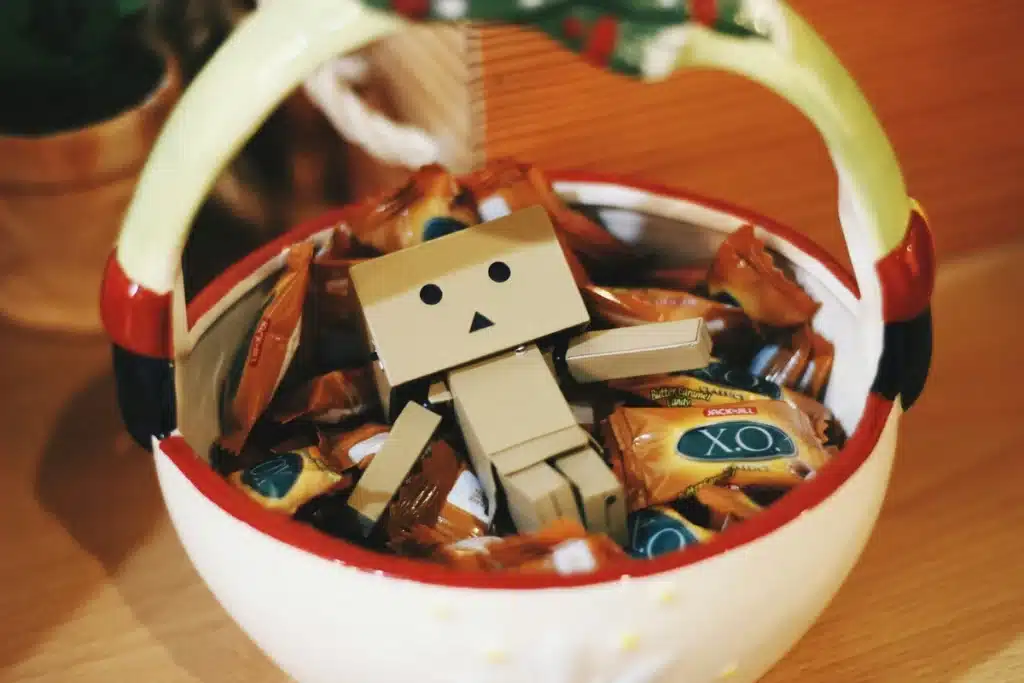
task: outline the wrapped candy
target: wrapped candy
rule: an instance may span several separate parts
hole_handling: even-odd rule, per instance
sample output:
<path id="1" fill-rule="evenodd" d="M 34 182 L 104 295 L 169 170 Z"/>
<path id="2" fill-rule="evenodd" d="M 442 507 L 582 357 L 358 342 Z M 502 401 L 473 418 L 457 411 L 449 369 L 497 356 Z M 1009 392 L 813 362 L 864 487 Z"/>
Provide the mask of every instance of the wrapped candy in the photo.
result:
<path id="1" fill-rule="evenodd" d="M 327 462 L 315 446 L 288 452 L 275 454 L 256 465 L 231 473 L 229 481 L 251 498 L 267 509 L 292 515 L 302 506 L 317 497 L 334 490 L 350 488 L 354 481 L 351 477 L 347 477 Z"/>
<path id="2" fill-rule="evenodd" d="M 386 511 L 383 526 L 389 548 L 415 555 L 439 543 L 452 543 L 471 538 L 484 536 L 489 530 L 492 514 L 488 509 L 488 502 L 479 481 L 448 443 L 440 439 L 433 443 L 427 453 L 399 489 Z M 430 531 L 431 539 L 425 547 L 422 543 L 422 530 L 419 536 L 410 532 L 416 526 Z"/>
<path id="3" fill-rule="evenodd" d="M 365 366 L 348 370 L 339 370 L 315 377 L 296 389 L 276 399 L 270 414 L 275 421 L 286 423 L 301 418 L 320 424 L 334 424 L 350 418 L 366 414 L 379 408 L 379 400 L 370 368 Z"/>
<path id="4" fill-rule="evenodd" d="M 480 537 L 438 547 L 430 559 L 457 569 L 488 571 L 512 571 L 538 573 L 574 574 L 592 572 L 611 562 L 628 557 L 625 552 L 610 538 L 602 534 L 589 534 L 578 522 L 560 519 L 538 532 L 505 537 Z"/>
<path id="5" fill-rule="evenodd" d="M 775 327 L 793 327 L 808 323 L 820 307 L 797 283 L 791 280 L 775 264 L 764 243 L 756 238 L 753 226 L 745 225 L 730 235 L 720 247 L 708 272 L 707 283 L 709 292 L 712 296 L 722 294 L 727 295 L 741 307 L 747 316 L 758 323 Z"/>
<path id="6" fill-rule="evenodd" d="M 412 246 L 480 222 L 476 213 L 463 196 L 455 177 L 439 165 L 433 164 L 419 169 L 404 186 L 393 192 L 364 200 L 349 219 L 348 226 L 354 238 L 382 253 L 388 253 Z"/>
<path id="7" fill-rule="evenodd" d="M 679 408 L 620 407 L 607 419 L 606 442 L 614 460 L 618 460 L 629 509 L 633 511 L 693 494 L 702 486 L 712 483 L 790 487 L 800 483 L 807 475 L 827 462 L 828 456 L 816 438 L 806 415 L 783 401 L 749 401 L 718 406 Z"/>
<path id="8" fill-rule="evenodd" d="M 629 288 L 586 285 L 581 292 L 593 318 L 611 326 L 617 327 L 688 319 L 702 317 L 712 337 L 715 354 L 737 363 L 745 365 L 761 345 L 761 340 L 751 321 L 741 309 L 683 291 L 652 288 Z"/>
<path id="9" fill-rule="evenodd" d="M 284 273 L 277 280 L 264 305 L 262 312 L 250 331 L 247 342 L 237 351 L 222 393 L 223 436 L 218 443 L 232 454 L 240 452 L 254 425 L 269 405 L 291 364 L 300 342 L 303 319 L 303 307 L 309 283 L 309 266 L 313 257 L 314 247 L 311 243 L 300 243 L 291 248 Z"/>

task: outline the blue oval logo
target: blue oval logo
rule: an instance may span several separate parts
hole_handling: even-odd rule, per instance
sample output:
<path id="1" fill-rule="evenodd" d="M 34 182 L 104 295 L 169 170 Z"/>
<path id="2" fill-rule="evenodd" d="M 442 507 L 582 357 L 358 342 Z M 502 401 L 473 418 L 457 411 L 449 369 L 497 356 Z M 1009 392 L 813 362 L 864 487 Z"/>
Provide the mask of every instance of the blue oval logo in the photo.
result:
<path id="1" fill-rule="evenodd" d="M 784 431 L 773 425 L 747 421 L 728 421 L 699 427 L 683 433 L 678 440 L 676 448 L 679 454 L 690 459 L 715 462 L 743 460 L 763 460 L 796 455 L 796 449 L 793 441 Z"/>
<path id="2" fill-rule="evenodd" d="M 644 509 L 631 514 L 628 520 L 629 546 L 628 551 L 634 558 L 650 559 L 699 543 L 698 539 L 683 522 L 661 511 L 653 509 Z"/>
<path id="3" fill-rule="evenodd" d="M 781 389 L 778 385 L 759 377 L 744 369 L 730 366 L 717 360 L 702 368 L 683 373 L 710 383 L 726 386 L 762 395 L 774 399 L 781 399 Z"/>
<path id="4" fill-rule="evenodd" d="M 430 218 L 425 222 L 423 230 L 423 241 L 427 241 L 457 232 L 467 227 L 464 223 L 456 219 L 446 216 L 436 216 Z"/>
<path id="5" fill-rule="evenodd" d="M 298 479 L 303 469 L 303 460 L 301 456 L 295 453 L 285 453 L 274 457 L 243 472 L 241 477 L 242 483 L 266 498 L 277 499 L 285 498 Z"/>

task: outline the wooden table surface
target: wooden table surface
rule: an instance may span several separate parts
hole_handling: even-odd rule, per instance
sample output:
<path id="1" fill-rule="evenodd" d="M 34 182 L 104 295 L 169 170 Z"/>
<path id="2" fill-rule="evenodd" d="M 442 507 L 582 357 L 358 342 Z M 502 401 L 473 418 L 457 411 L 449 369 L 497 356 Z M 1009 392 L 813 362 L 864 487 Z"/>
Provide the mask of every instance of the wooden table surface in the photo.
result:
<path id="1" fill-rule="evenodd" d="M 934 300 L 936 354 L 927 392 L 905 419 L 891 489 L 875 532 L 858 566 L 819 622 L 764 682 L 1024 683 L 1024 460 L 1019 456 L 1024 430 L 1015 396 L 1024 384 L 1018 316 L 1024 291 L 1024 235 L 1021 230 L 1024 172 L 1021 135 L 1012 128 L 1022 113 L 1021 3 L 1016 0 L 968 4 L 907 0 L 878 6 L 886 25 L 868 31 L 861 2 L 797 2 L 834 45 L 877 107 L 894 140 L 912 186 L 929 208 L 944 259 Z M 174 536 L 161 502 L 151 463 L 120 429 L 106 343 L 97 339 L 74 339 L 0 326 L 0 587 L 0 682 L 278 683 L 284 678 L 231 622 L 197 578 Z M 634 158 L 615 157 L 615 144 L 602 147 L 623 170 L 727 196 L 808 229 L 832 216 L 825 160 L 781 108 L 767 122 L 783 127 L 755 142 L 751 164 L 691 152 L 655 169 Z M 518 149 L 512 123 L 492 139 L 492 151 L 505 153 Z M 543 160 L 545 141 L 534 137 L 524 153 Z M 600 159 L 581 158 L 575 165 L 608 168 Z M 727 112 L 759 95 L 748 90 Z M 800 162 L 818 170 L 792 171 Z"/>
<path id="2" fill-rule="evenodd" d="M 683 71 L 652 85 L 596 69 L 537 33 L 501 27 L 484 29 L 482 78 L 486 115 L 485 152 L 492 157 L 508 155 L 551 168 L 581 168 L 627 174 L 731 201 L 757 210 L 808 234 L 844 261 L 846 255 L 838 227 L 836 178 L 826 151 L 814 128 L 793 107 L 764 88 L 735 76 L 709 71 Z M 1019 233 L 1024 211 L 1024 138 L 1020 127 L 1024 117 L 1024 45 L 1019 34 L 1024 23 L 1024 3 L 1014 0 L 854 2 L 850 0 L 788 0 L 820 33 L 864 92 L 894 146 L 912 195 L 924 204 L 939 233 L 938 250 L 943 257 L 1001 242 Z"/>

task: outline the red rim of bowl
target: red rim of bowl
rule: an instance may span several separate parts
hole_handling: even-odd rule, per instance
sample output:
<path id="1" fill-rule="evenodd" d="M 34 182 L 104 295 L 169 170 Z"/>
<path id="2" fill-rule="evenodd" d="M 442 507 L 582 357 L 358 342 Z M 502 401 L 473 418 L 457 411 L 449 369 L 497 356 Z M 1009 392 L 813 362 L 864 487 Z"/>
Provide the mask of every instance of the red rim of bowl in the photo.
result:
<path id="1" fill-rule="evenodd" d="M 827 499 L 868 459 L 877 444 L 893 403 L 873 392 L 868 398 L 862 418 L 842 451 L 817 476 L 791 491 L 759 515 L 724 532 L 710 542 L 650 560 L 626 559 L 591 573 L 565 576 L 541 574 L 492 573 L 457 571 L 423 561 L 381 554 L 330 536 L 307 525 L 261 507 L 215 473 L 178 435 L 161 441 L 161 450 L 200 493 L 227 513 L 256 530 L 302 551 L 358 569 L 398 579 L 454 587 L 484 589 L 541 589 L 577 587 L 660 574 L 685 567 L 753 541 L 776 530 Z M 761 227 L 787 241 L 822 263 L 842 284 L 856 294 L 855 279 L 828 254 L 809 239 L 766 218 L 722 202 L 651 183 L 595 173 L 566 171 L 551 174 L 552 181 L 579 182 L 629 187 L 695 203 L 726 212 Z M 190 321 L 198 320 L 234 286 L 286 246 L 339 223 L 348 213 L 343 207 L 308 222 L 269 243 L 229 267 L 194 298 L 187 309 Z"/>

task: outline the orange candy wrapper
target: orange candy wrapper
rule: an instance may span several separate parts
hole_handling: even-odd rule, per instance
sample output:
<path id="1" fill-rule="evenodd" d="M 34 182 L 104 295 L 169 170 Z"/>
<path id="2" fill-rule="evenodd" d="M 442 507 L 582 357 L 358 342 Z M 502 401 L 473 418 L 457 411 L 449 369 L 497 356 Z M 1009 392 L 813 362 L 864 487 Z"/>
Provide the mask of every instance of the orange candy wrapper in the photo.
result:
<path id="1" fill-rule="evenodd" d="M 611 562 L 627 558 L 627 554 L 610 538 L 602 534 L 589 534 L 578 522 L 560 519 L 539 532 L 505 537 L 481 537 L 438 547 L 431 556 L 432 560 L 457 569 L 487 571 L 513 571 L 535 573 L 554 573 L 562 575 L 591 572 Z"/>
<path id="2" fill-rule="evenodd" d="M 580 257 L 595 265 L 626 265 L 635 261 L 636 257 L 631 248 L 620 241 L 599 225 L 582 214 L 569 208 L 555 193 L 549 181 L 539 169 L 507 159 L 497 159 L 474 173 L 462 178 L 462 182 L 474 199 L 482 220 L 491 220 L 513 211 L 540 204 L 548 212 L 575 281 L 581 288 L 592 281 Z"/>
<path id="3" fill-rule="evenodd" d="M 793 389 L 814 398 L 821 397 L 831 372 L 834 359 L 834 346 L 815 332 L 809 324 L 800 327 L 791 334 L 784 336 L 782 344 L 770 344 L 762 348 L 752 361 L 751 371 L 779 385 Z"/>
<path id="4" fill-rule="evenodd" d="M 716 513 L 738 520 L 746 520 L 762 512 L 763 508 L 743 492 L 737 489 L 728 486 L 714 485 L 700 486 L 695 492 L 696 499 Z"/>
<path id="5" fill-rule="evenodd" d="M 369 359 L 370 353 L 360 328 L 361 316 L 358 303 L 351 285 L 350 268 L 373 257 L 375 252 L 355 242 L 348 232 L 347 226 L 341 226 L 335 229 L 332 241 L 327 251 L 314 259 L 311 268 L 310 295 L 306 313 L 313 327 L 316 367 L 319 372 L 361 364 Z"/>
<path id="6" fill-rule="evenodd" d="M 336 371 L 316 377 L 300 387 L 276 400 L 270 414 L 273 419 L 282 423 L 288 423 L 300 418 L 304 418 L 320 424 L 334 424 L 353 417 L 365 414 L 379 407 L 379 399 L 375 387 L 371 370 L 368 366 L 354 369 Z"/>
<path id="7" fill-rule="evenodd" d="M 807 415 L 820 442 L 828 448 L 839 448 L 845 440 L 845 434 L 830 411 L 816 400 L 796 391 L 780 387 L 771 381 L 754 375 L 744 369 L 733 367 L 715 358 L 709 365 L 700 369 L 669 374 L 645 376 L 609 381 L 608 386 L 665 407 L 680 407 L 720 405 L 746 401 L 769 400 L 782 400 L 799 409 Z"/>
<path id="8" fill-rule="evenodd" d="M 223 435 L 218 444 L 226 450 L 236 454 L 240 452 L 253 426 L 269 405 L 294 357 L 302 336 L 303 308 L 308 289 L 310 264 L 314 253 L 314 244 L 301 242 L 290 249 L 285 271 L 278 279 L 268 297 L 261 314 L 251 332 L 248 344 L 239 349 L 222 394 Z"/>
<path id="9" fill-rule="evenodd" d="M 797 485 L 809 474 L 825 464 L 829 457 L 814 434 L 809 419 L 801 411 L 782 401 L 749 401 L 722 405 L 681 408 L 619 407 L 608 419 L 605 426 L 605 439 L 617 472 L 622 478 L 630 511 L 673 501 L 696 493 L 699 488 L 708 484 L 755 485 L 774 488 L 787 488 Z"/>
<path id="10" fill-rule="evenodd" d="M 694 291 L 706 282 L 708 269 L 707 265 L 655 270 L 643 277 L 643 282 L 648 286 L 673 290 Z"/>
<path id="11" fill-rule="evenodd" d="M 317 319 L 333 324 L 342 323 L 357 324 L 359 319 L 359 309 L 351 283 L 349 272 L 353 266 L 369 259 L 367 258 L 318 258 L 312 265 L 312 287 L 316 309 Z"/>
<path id="12" fill-rule="evenodd" d="M 629 326 L 655 322 L 663 322 L 703 317 L 712 335 L 736 328 L 750 327 L 751 323 L 742 310 L 683 291 L 651 288 L 606 287 L 591 285 L 583 289 L 582 294 L 593 315 L 609 324 L 616 326 Z"/>
<path id="13" fill-rule="evenodd" d="M 487 501 L 480 482 L 447 442 L 440 440 L 434 442 L 414 470 L 403 483 L 386 511 L 382 526 L 387 537 L 387 544 L 394 550 L 411 555 L 427 553 L 432 546 L 440 543 L 447 544 L 485 535 L 489 529 L 491 516 L 487 509 Z M 424 529 L 428 540 L 424 546 Z M 418 533 L 411 532 L 415 528 L 421 529 Z"/>
<path id="14" fill-rule="evenodd" d="M 564 238 L 563 245 L 587 259 L 600 263 L 631 261 L 636 258 L 632 249 L 586 216 L 568 207 L 555 192 L 550 182 L 540 169 L 508 159 L 496 159 L 483 168 L 461 179 L 475 200 L 482 219 L 489 220 L 513 211 L 539 204 L 548 212 L 556 229 Z"/>
<path id="15" fill-rule="evenodd" d="M 753 226 L 747 224 L 730 235 L 720 247 L 706 277 L 711 296 L 724 293 L 733 298 L 751 319 L 759 323 L 775 327 L 792 327 L 808 323 L 820 307 L 796 282 L 789 279 L 783 271 L 776 266 L 764 243 L 756 238 Z"/>
<path id="16" fill-rule="evenodd" d="M 712 337 L 715 353 L 739 364 L 746 364 L 762 342 L 751 321 L 741 309 L 684 291 L 653 288 L 608 287 L 587 285 L 580 290 L 593 318 L 611 326 L 618 327 L 689 319 L 702 317 Z"/>
<path id="17" fill-rule="evenodd" d="M 419 169 L 404 186 L 393 192 L 370 198 L 362 202 L 350 218 L 349 227 L 354 238 L 363 244 L 371 247 L 382 253 L 389 253 L 421 243 L 427 240 L 479 222 L 476 212 L 468 205 L 454 176 L 439 165 L 433 164 Z"/>

